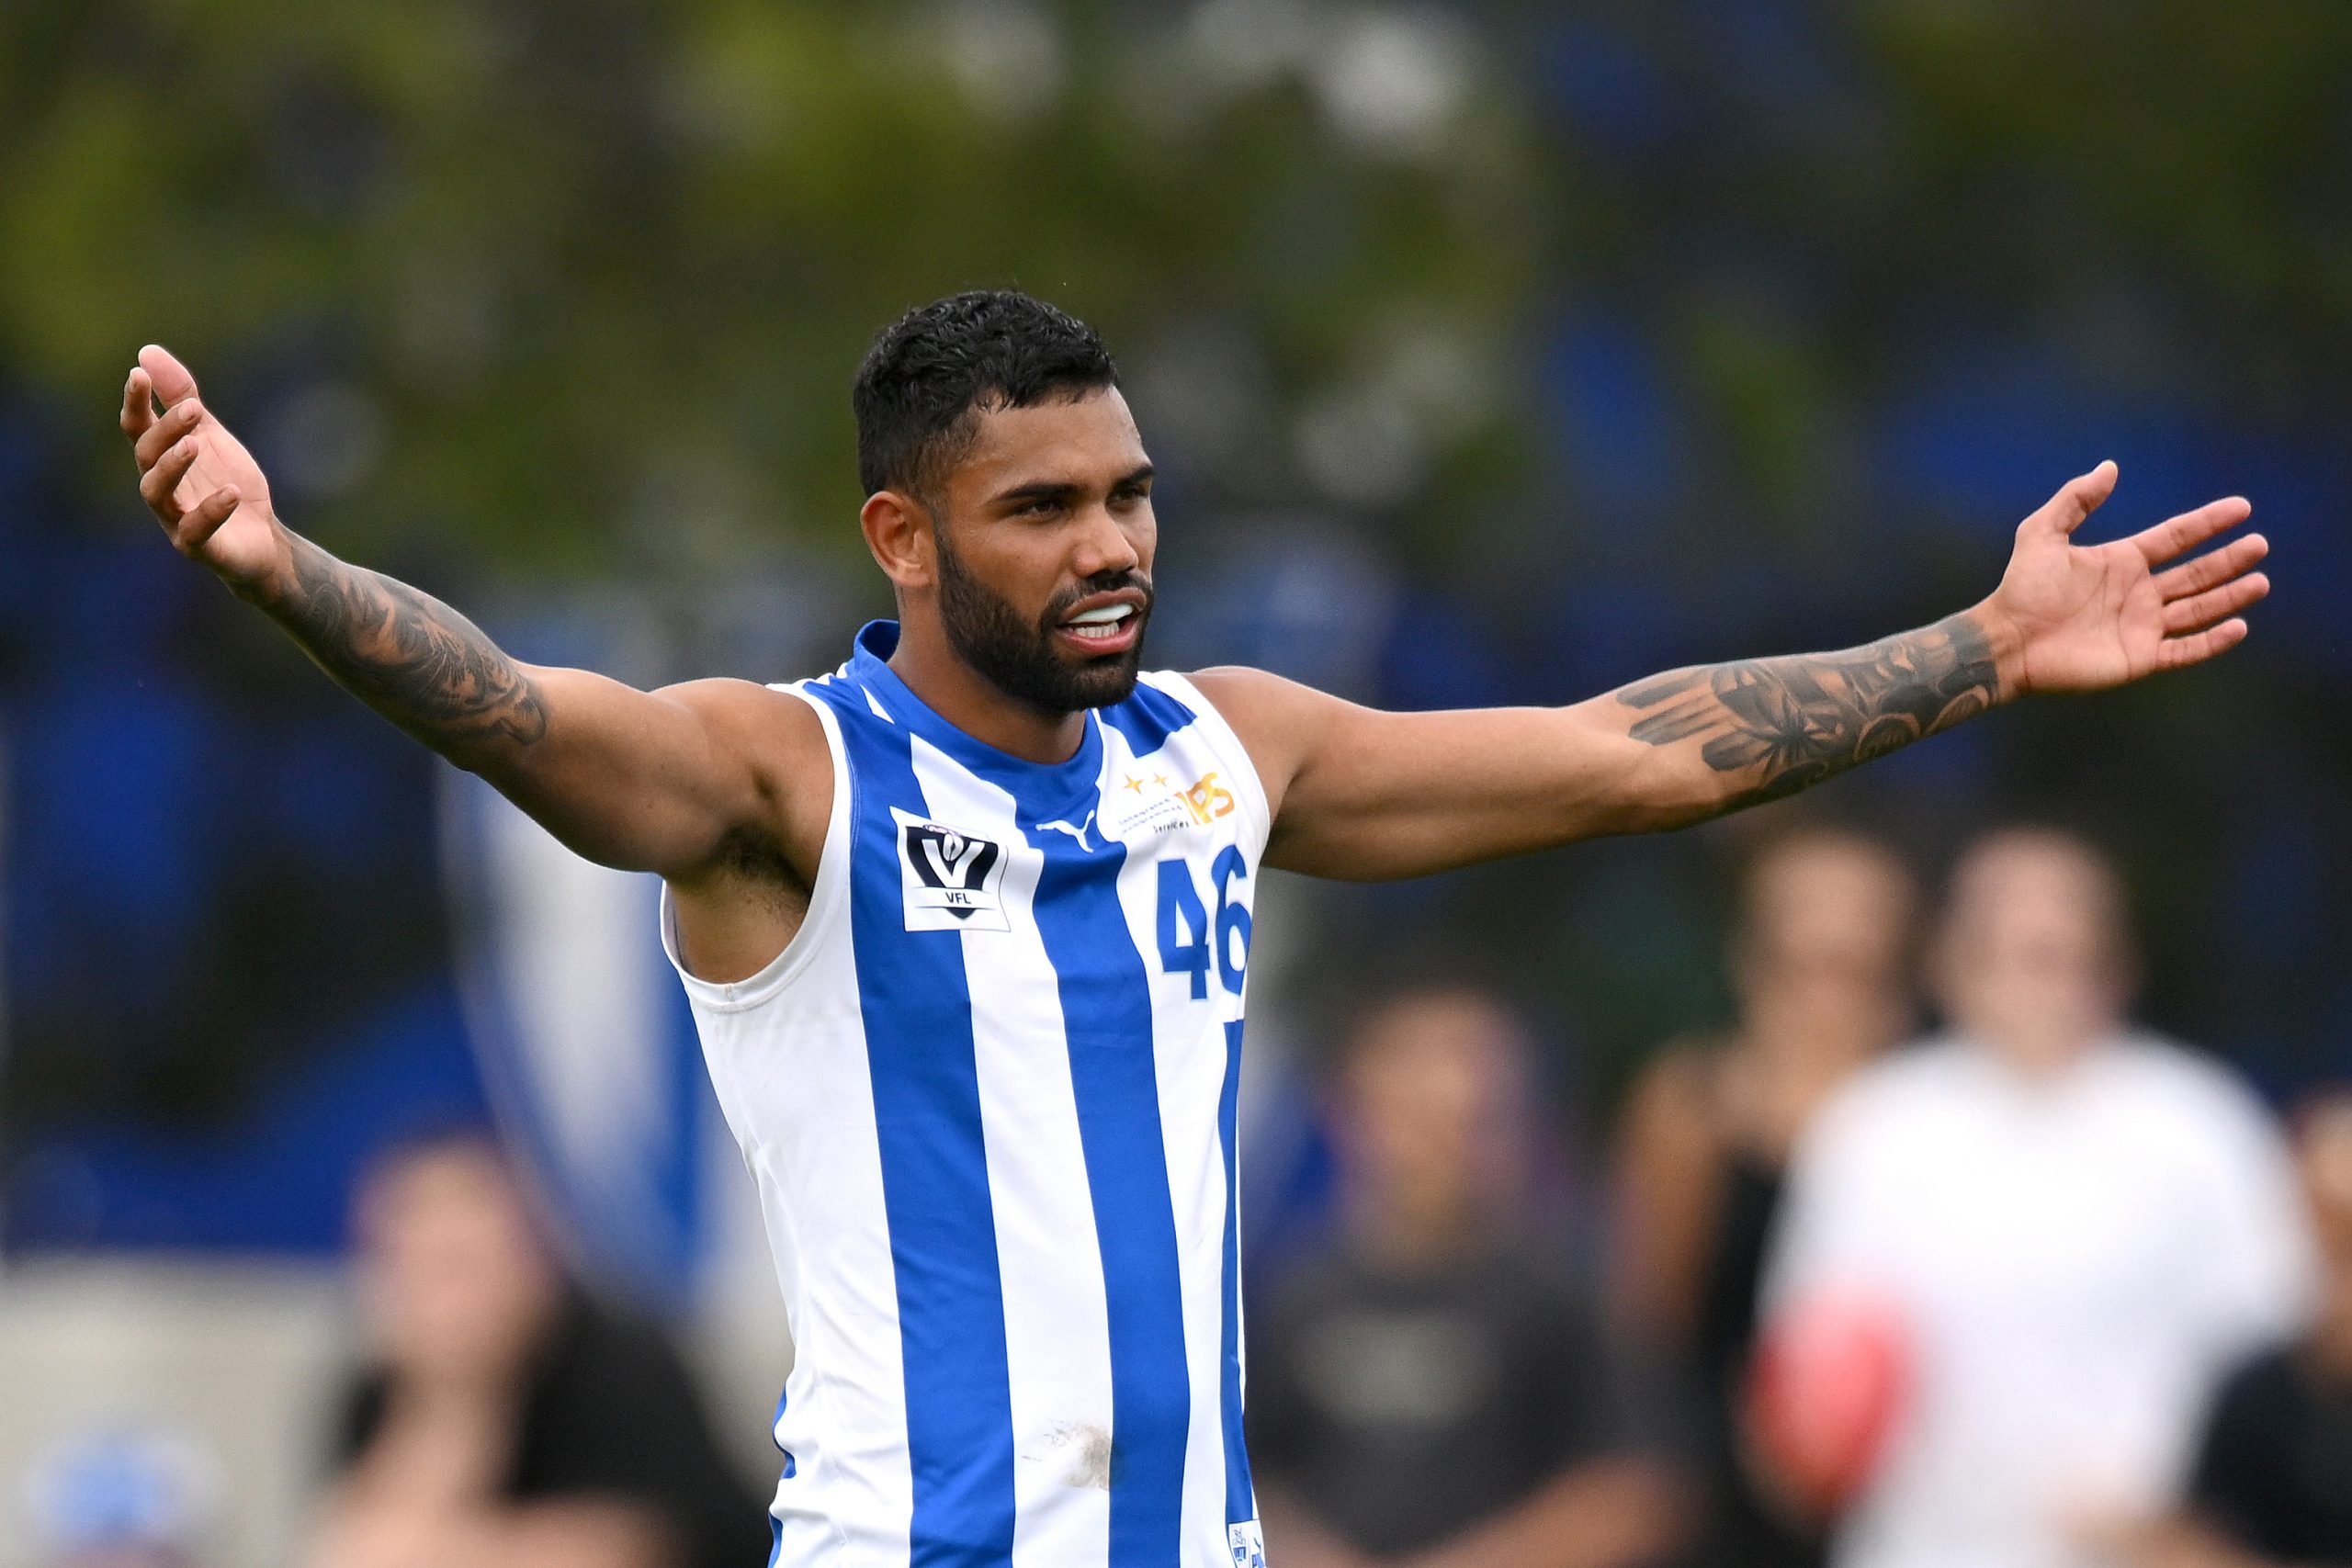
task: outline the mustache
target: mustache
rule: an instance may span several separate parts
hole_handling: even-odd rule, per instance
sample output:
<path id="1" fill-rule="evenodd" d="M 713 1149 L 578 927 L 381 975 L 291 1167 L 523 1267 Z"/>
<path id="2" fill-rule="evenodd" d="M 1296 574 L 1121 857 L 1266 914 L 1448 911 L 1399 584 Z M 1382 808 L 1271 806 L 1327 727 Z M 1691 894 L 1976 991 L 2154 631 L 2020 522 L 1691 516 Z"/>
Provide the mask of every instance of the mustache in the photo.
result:
<path id="1" fill-rule="evenodd" d="M 1097 594 L 1132 589 L 1143 595 L 1142 615 L 1148 616 L 1157 596 L 1149 575 L 1139 570 L 1124 570 L 1099 573 L 1074 584 L 1055 595 L 1046 607 L 1041 619 L 1041 626 L 1048 631 L 1058 626 L 1073 606 L 1082 600 Z"/>

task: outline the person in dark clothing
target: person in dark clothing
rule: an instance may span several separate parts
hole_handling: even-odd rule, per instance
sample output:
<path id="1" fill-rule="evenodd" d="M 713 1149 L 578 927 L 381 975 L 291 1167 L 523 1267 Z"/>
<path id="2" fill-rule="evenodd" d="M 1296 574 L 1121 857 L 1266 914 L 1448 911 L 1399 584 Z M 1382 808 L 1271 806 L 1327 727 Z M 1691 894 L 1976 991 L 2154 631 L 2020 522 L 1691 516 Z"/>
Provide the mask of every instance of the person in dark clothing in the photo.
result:
<path id="1" fill-rule="evenodd" d="M 759 1502 L 719 1453 L 685 1366 L 654 1326 L 595 1302 L 562 1278 L 503 1157 L 484 1136 L 455 1135 L 404 1147 L 365 1182 L 357 1215 L 363 1303 L 375 1359 L 346 1393 L 334 1455 L 336 1476 L 307 1559 L 311 1568 L 752 1568 L 768 1553 Z"/>
<path id="2" fill-rule="evenodd" d="M 1739 1413 L 1758 1329 L 1758 1296 L 1791 1150 L 1813 1111 L 1853 1069 L 1911 1032 L 1917 1019 L 1911 964 L 1917 897 L 1911 873 L 1889 849 L 1855 832 L 1815 826 L 1770 841 L 1749 863 L 1729 959 L 1739 1019 L 1727 1038 L 1663 1050 L 1632 1094 L 1621 1148 L 1614 1309 L 1623 1327 L 1656 1362 L 1679 1369 L 1691 1403 L 1691 1440 L 1706 1473 L 1705 1524 L 1690 1559 L 1709 1568 L 1818 1568 L 1826 1557 L 1824 1540 L 1758 1485 L 1745 1457 Z"/>
<path id="3" fill-rule="evenodd" d="M 2219 1538 L 2208 1549 L 2221 1554 L 2199 1562 L 2352 1564 L 2352 1370 L 2338 1345 L 2335 1355 L 2324 1358 L 2278 1348 L 2246 1364 L 2229 1380 L 2219 1398 L 2190 1483 L 2188 1500 L 2193 1520 Z"/>
<path id="4" fill-rule="evenodd" d="M 2335 1090 L 2307 1104 L 2296 1120 L 2295 1152 L 2324 1267 L 2317 1316 L 2301 1340 L 2257 1354 L 2223 1382 L 2200 1435 L 2179 1510 L 2155 1525 L 2114 1529 L 2111 1554 L 2139 1568 L 2305 1568 L 2352 1563 L 2352 1091 Z"/>
<path id="5" fill-rule="evenodd" d="M 1618 1368 L 1605 1343 L 1598 1304 L 1524 1235 L 1528 1088 L 1523 1035 L 1493 999 L 1464 990 L 1436 989 L 1406 994 L 1380 1008 L 1351 1037 L 1337 1078 L 1343 1219 L 1340 1238 L 1322 1256 L 1299 1261 L 1250 1327 L 1249 1437 L 1271 1551 L 1287 1568 L 1339 1568 L 1398 1562 L 1449 1568 L 1630 1568 L 1657 1560 L 1671 1542 L 1674 1495 L 1670 1475 L 1629 1434 Z"/>

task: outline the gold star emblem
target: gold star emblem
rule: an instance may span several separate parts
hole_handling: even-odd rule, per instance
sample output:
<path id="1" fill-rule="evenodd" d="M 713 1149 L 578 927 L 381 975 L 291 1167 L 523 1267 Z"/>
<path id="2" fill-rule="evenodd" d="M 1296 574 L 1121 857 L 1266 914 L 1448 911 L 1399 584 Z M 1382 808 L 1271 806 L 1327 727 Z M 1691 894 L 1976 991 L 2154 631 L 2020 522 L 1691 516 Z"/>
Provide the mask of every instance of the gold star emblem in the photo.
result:
<path id="1" fill-rule="evenodd" d="M 1164 788 L 1169 786 L 1170 781 L 1166 774 L 1156 773 L 1151 778 L 1155 785 Z"/>
<path id="2" fill-rule="evenodd" d="M 1134 775 L 1127 775 L 1124 781 L 1124 785 L 1131 791 L 1138 794 L 1142 792 L 1144 781 L 1140 778 Z"/>

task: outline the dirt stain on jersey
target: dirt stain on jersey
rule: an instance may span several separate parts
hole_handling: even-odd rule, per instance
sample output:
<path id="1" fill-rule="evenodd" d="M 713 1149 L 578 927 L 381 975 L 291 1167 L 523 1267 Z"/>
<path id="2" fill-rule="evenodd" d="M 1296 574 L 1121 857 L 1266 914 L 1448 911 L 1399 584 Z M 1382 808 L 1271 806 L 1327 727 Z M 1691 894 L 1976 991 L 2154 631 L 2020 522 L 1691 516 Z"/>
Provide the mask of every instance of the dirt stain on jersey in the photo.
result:
<path id="1" fill-rule="evenodd" d="M 1041 1438 L 1037 1450 L 1022 1456 L 1035 1462 L 1058 1457 L 1065 1465 L 1063 1483 L 1075 1488 L 1110 1489 L 1113 1444 L 1110 1429 L 1100 1424 L 1084 1422 L 1060 1422 L 1051 1428 Z"/>

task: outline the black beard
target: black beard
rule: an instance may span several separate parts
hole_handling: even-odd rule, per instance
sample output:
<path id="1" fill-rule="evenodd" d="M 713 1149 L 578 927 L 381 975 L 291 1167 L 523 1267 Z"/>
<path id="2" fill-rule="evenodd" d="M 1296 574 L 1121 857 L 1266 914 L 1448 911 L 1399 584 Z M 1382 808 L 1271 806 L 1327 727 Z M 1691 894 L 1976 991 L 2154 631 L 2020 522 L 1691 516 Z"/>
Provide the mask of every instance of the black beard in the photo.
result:
<path id="1" fill-rule="evenodd" d="M 1055 647 L 1056 631 L 1072 605 L 1091 594 L 1133 588 L 1144 594 L 1137 616 L 1148 619 L 1153 592 L 1148 577 L 1136 571 L 1102 572 L 1056 595 L 1035 625 L 1023 620 L 1012 605 L 968 573 L 942 538 L 939 548 L 941 616 L 947 638 L 959 656 L 1007 695 L 1041 712 L 1057 715 L 1115 704 L 1128 697 L 1136 683 L 1142 651 L 1141 624 L 1136 643 L 1124 652 L 1070 662 Z"/>

